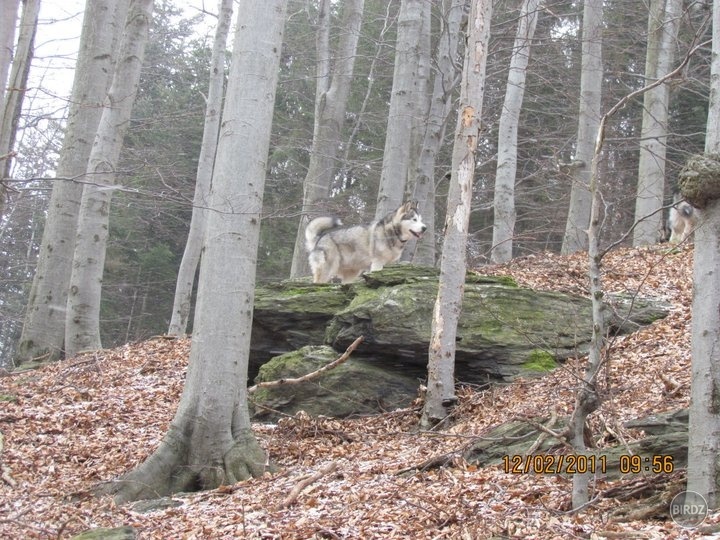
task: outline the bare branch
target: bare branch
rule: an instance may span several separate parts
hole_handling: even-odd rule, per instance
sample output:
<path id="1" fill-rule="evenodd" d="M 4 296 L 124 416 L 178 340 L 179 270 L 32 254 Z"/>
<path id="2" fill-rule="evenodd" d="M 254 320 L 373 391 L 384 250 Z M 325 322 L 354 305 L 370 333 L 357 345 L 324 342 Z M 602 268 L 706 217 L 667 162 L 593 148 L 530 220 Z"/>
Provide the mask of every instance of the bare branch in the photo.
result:
<path id="1" fill-rule="evenodd" d="M 340 357 L 326 365 L 312 372 L 297 378 L 284 379 L 262 382 L 248 388 L 248 394 L 253 393 L 261 388 L 276 388 L 282 386 L 302 383 L 319 377 L 324 372 L 331 370 L 345 362 L 364 339 L 364 336 L 360 336 L 352 343 Z"/>

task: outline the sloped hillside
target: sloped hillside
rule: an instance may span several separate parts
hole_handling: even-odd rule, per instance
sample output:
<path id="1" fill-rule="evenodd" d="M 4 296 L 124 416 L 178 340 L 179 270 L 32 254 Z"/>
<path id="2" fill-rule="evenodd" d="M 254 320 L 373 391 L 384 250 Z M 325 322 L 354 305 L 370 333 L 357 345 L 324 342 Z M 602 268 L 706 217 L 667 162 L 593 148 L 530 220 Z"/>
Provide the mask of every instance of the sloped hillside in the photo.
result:
<path id="1" fill-rule="evenodd" d="M 635 475 L 613 482 L 598 481 L 595 501 L 581 514 L 569 513 L 570 478 L 551 475 L 511 475 L 496 466 L 478 470 L 458 457 L 465 446 L 497 424 L 516 418 L 569 412 L 582 360 L 572 361 L 547 376 L 489 389 L 462 388 L 454 423 L 434 432 L 416 432 L 419 407 L 368 418 L 340 420 L 297 417 L 283 419 L 277 426 L 257 425 L 256 433 L 279 468 L 279 473 L 209 492 L 175 496 L 178 505 L 144 514 L 129 506 L 117 507 L 108 499 L 94 499 L 86 493 L 96 482 L 115 478 L 142 461 L 156 447 L 172 417 L 181 392 L 190 342 L 160 339 L 74 358 L 42 370 L 0 377 L 0 427 L 4 440 L 0 489 L 0 538 L 69 538 L 87 528 L 133 526 L 142 539 L 199 538 L 410 538 L 696 538 L 700 532 L 684 530 L 662 515 L 640 521 L 618 521 L 617 510 L 652 492 L 652 486 L 683 478 L 682 470 L 669 478 Z M 608 290 L 663 298 L 673 305 L 671 315 L 636 333 L 613 341 L 608 376 L 614 391 L 592 418 L 593 436 L 598 447 L 618 440 L 633 441 L 643 434 L 623 427 L 625 421 L 652 413 L 677 409 L 688 405 L 690 362 L 691 247 L 673 252 L 662 248 L 619 250 L 607 256 L 605 286 Z M 483 273 L 510 274 L 523 286 L 586 293 L 585 257 L 539 255 L 481 269 Z M 403 470 L 430 463 L 438 456 L 448 457 L 444 466 L 431 466 L 400 474 Z M 718 529 L 720 514 L 707 519 L 704 526 Z"/>

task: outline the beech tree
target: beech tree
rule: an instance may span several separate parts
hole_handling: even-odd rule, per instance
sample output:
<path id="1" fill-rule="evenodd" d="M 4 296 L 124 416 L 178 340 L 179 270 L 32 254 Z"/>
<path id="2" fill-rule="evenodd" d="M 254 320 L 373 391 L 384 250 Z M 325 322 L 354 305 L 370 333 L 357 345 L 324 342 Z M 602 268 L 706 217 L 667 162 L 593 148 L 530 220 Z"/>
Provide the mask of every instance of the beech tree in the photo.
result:
<path id="1" fill-rule="evenodd" d="M 102 282 L 107 243 L 110 203 L 113 191 L 117 189 L 117 166 L 124 136 L 127 129 L 138 86 L 145 47 L 148 38 L 152 9 L 152 0 L 131 0 L 113 79 L 105 100 L 98 128 L 88 161 L 84 187 L 80 203 L 77 231 L 68 296 L 65 324 L 65 343 L 66 353 L 69 357 L 83 350 L 93 350 L 101 348 L 99 319 Z"/>
<path id="2" fill-rule="evenodd" d="M 418 74 L 424 12 L 423 5 L 426 0 L 402 0 L 399 13 L 393 81 L 385 140 L 382 169 L 375 214 L 377 220 L 401 205 L 404 198 L 406 186 L 411 169 L 412 128 L 415 116 L 420 113 L 417 106 L 419 81 Z"/>
<path id="3" fill-rule="evenodd" d="M 7 79 L 12 61 L 15 37 L 15 30 L 20 2 L 20 0 L 5 0 L 0 5 L 0 103 L 4 102 Z"/>
<path id="4" fill-rule="evenodd" d="M 718 403 L 720 391 L 720 275 L 720 169 L 720 61 L 720 0 L 712 0 L 712 51 L 710 91 L 705 147 L 706 159 L 713 166 L 701 168 L 713 172 L 708 178 L 691 173 L 681 180 L 681 194 L 699 208 L 700 224 L 695 232 L 692 319 L 692 375 L 689 426 L 687 489 L 704 495 L 710 508 L 717 508 L 720 504 L 720 414 Z"/>
<path id="5" fill-rule="evenodd" d="M 458 318 L 461 314 L 467 261 L 466 250 L 478 142 L 481 134 L 481 119 L 492 10 L 492 0 L 473 0 L 468 23 L 468 34 L 461 86 L 460 106 L 453 148 L 453 162 L 445 225 L 445 239 L 441 257 L 439 286 L 433 312 L 429 352 L 427 393 L 421 421 L 422 426 L 429 427 L 444 419 L 457 400 L 455 395 L 454 364 Z"/>
<path id="6" fill-rule="evenodd" d="M 577 138 L 574 158 L 570 202 L 562 249 L 562 254 L 568 254 L 588 248 L 587 231 L 590 219 L 591 203 L 591 196 L 589 188 L 590 178 L 590 169 L 595 147 L 595 140 L 601 115 L 601 93 L 603 78 L 602 48 L 603 12 L 603 0 L 585 0 L 583 14 L 581 86 Z"/>
<path id="7" fill-rule="evenodd" d="M 102 104 L 110 85 L 116 51 L 127 14 L 129 0 L 107 1 L 96 0 L 88 3 L 84 15 L 67 124 L 52 190 L 35 272 L 26 310 L 25 319 L 16 357 L 16 363 L 38 358 L 50 361 L 59 359 L 62 354 L 65 335 L 65 312 L 80 201 L 83 185 L 81 178 L 86 171 L 93 140 L 102 115 Z"/>
<path id="8" fill-rule="evenodd" d="M 448 6 L 442 17 L 442 30 L 438 39 L 433 68 L 432 86 L 429 108 L 425 122 L 422 144 L 419 152 L 412 199 L 417 200 L 427 230 L 420 242 L 412 238 L 406 245 L 402 260 L 412 260 L 418 264 L 434 266 L 436 257 L 435 241 L 435 169 L 437 158 L 442 146 L 448 119 L 453 103 L 454 91 L 458 83 L 459 66 L 455 59 L 457 57 L 460 41 L 464 34 L 460 27 L 469 0 L 453 0 Z"/>
<path id="9" fill-rule="evenodd" d="M 513 240 L 516 216 L 515 203 L 515 186 L 517 166 L 518 125 L 525 89 L 525 82 L 530 50 L 537 22 L 540 0 L 524 0 L 521 7 L 516 37 L 513 48 L 504 101 L 498 129 L 498 153 L 494 195 L 494 215 L 491 260 L 496 263 L 507 263 L 512 257 Z"/>
<path id="10" fill-rule="evenodd" d="M 187 379 L 177 412 L 159 447 L 144 463 L 117 482 L 104 486 L 103 492 L 114 493 L 118 502 L 142 498 L 152 498 L 183 490 L 210 489 L 261 474 L 266 470 L 266 458 L 251 431 L 247 399 L 247 374 L 254 299 L 258 241 L 273 109 L 278 76 L 287 0 L 269 0 L 263 3 L 244 0 L 238 6 L 238 20 L 212 183 L 207 226 L 207 241 L 200 268 L 197 303 Z"/>
<path id="11" fill-rule="evenodd" d="M 40 7 L 40 0 L 24 0 L 23 5 L 23 11 L 20 23 L 20 30 L 8 81 L 7 90 L 4 94 L 3 108 L 0 117 L 0 216 L 4 211 L 6 194 L 3 179 L 10 177 L 12 151 L 14 144 L 18 121 L 27 84 L 26 84 L 33 55 L 34 42 Z M 5 80 L 3 78 L 2 83 L 4 87 Z M 12 17 L 13 23 L 16 17 Z"/>
<path id="12" fill-rule="evenodd" d="M 232 15 L 232 0 L 220 0 L 218 8 L 218 19 L 212 52 L 209 85 L 206 108 L 202 143 L 197 172 L 192 214 L 188 236 L 178 273 L 171 320 L 168 331 L 169 335 L 180 335 L 185 334 L 191 310 L 192 293 L 206 230 L 207 208 L 211 181 L 216 152 L 225 77 L 225 58 L 226 46 Z"/>
<path id="13" fill-rule="evenodd" d="M 328 0 L 321 0 L 318 11 L 318 24 L 316 44 L 317 54 L 315 112 L 312 147 L 310 153 L 310 161 L 303 185 L 303 197 L 301 217 L 295 243 L 291 268 L 291 277 L 309 275 L 309 266 L 305 244 L 305 228 L 322 202 L 329 197 L 331 184 L 338 167 L 337 159 L 353 76 L 355 59 L 362 20 L 364 0 L 346 0 L 343 5 L 343 28 L 336 53 L 330 54 L 330 15 L 332 2 Z"/>
<path id="14" fill-rule="evenodd" d="M 662 77 L 624 96 L 600 118 L 590 167 L 589 188 L 591 196 L 591 211 L 588 232 L 588 272 L 593 324 L 591 341 L 589 345 L 587 364 L 577 389 L 574 408 L 570 420 L 562 438 L 569 440 L 574 452 L 579 455 L 588 455 L 592 452 L 587 447 L 585 442 L 588 416 L 600 407 L 608 392 L 607 380 L 603 383 L 599 374 L 606 364 L 607 354 L 605 347 L 607 328 L 605 317 L 604 293 L 602 285 L 602 260 L 606 253 L 617 244 L 612 244 L 604 249 L 600 249 L 604 215 L 602 205 L 604 197 L 601 191 L 599 166 L 606 138 L 608 120 L 635 98 L 660 86 L 683 70 L 694 53 L 705 44 L 700 44 L 690 49 L 681 63 Z M 589 501 L 589 491 L 590 471 L 573 475 L 572 490 L 572 509 L 580 509 Z M 720 197 L 720 181 L 718 181 L 715 196 Z M 720 163 L 718 163 L 716 179 L 720 179 Z M 714 307 L 716 308 L 718 301 L 716 296 Z M 713 451 L 713 460 L 717 453 Z"/>
<path id="15" fill-rule="evenodd" d="M 655 244 L 661 240 L 664 234 L 664 229 L 662 208 L 664 203 L 666 151 L 668 134 L 668 122 L 670 89 L 668 84 L 663 84 L 652 89 L 644 94 L 636 202 L 635 207 L 635 220 L 638 222 L 633 232 L 633 245 L 638 246 Z M 682 12 L 682 0 L 651 0 L 648 21 L 648 42 L 646 55 L 645 76 L 646 80 L 658 79 L 666 75 L 672 68 L 674 62 L 676 43 Z"/>

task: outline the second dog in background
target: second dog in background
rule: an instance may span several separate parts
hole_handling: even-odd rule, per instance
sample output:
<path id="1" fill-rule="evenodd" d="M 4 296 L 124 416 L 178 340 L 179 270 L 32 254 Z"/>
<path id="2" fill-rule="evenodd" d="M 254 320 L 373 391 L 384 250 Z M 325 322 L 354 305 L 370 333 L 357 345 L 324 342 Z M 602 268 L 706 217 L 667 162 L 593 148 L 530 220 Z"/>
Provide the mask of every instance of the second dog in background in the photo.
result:
<path id="1" fill-rule="evenodd" d="M 669 243 L 676 244 L 685 241 L 698 225 L 698 219 L 696 209 L 686 201 L 682 199 L 681 194 L 675 194 L 673 205 L 670 209 L 668 224 L 670 231 L 670 236 Z"/>
<path id="2" fill-rule="evenodd" d="M 309 260 L 314 283 L 326 283 L 338 277 L 343 284 L 355 280 L 364 271 L 382 269 L 385 265 L 398 260 L 407 241 L 413 238 L 421 238 L 427 227 L 422 221 L 416 201 L 409 201 L 384 217 L 369 224 L 347 227 L 343 227 L 339 219 L 330 217 L 320 217 L 311 221 L 305 230 L 306 246 L 309 253 Z"/>

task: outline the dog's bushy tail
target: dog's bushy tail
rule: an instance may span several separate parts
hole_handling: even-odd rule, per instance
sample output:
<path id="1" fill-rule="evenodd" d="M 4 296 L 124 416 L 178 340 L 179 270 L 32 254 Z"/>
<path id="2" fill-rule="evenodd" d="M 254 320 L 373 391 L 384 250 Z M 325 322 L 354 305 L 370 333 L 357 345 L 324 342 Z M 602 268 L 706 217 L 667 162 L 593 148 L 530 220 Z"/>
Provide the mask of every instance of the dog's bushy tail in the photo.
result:
<path id="1" fill-rule="evenodd" d="M 321 236 L 327 231 L 343 225 L 339 218 L 331 217 L 319 217 L 312 220 L 307 226 L 305 231 L 306 247 L 307 251 L 312 252 Z"/>

